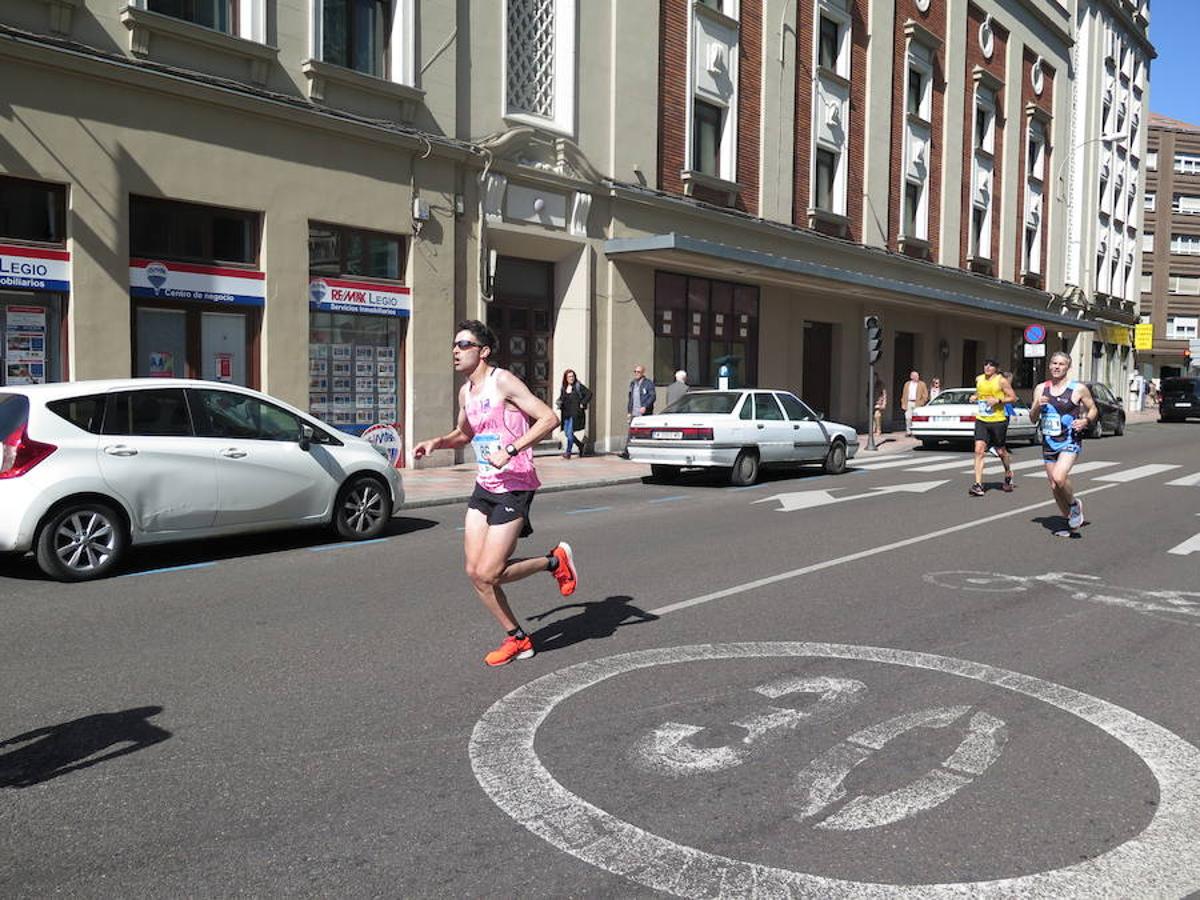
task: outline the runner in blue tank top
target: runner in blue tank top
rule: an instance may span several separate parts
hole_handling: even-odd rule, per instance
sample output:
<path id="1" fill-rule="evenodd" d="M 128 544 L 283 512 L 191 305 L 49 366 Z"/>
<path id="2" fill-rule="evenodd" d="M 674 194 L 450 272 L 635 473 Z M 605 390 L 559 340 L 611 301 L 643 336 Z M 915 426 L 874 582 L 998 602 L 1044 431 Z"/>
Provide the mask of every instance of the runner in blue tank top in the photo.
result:
<path id="1" fill-rule="evenodd" d="M 1082 502 L 1075 497 L 1069 478 L 1070 471 L 1082 450 L 1083 436 L 1099 416 L 1088 386 L 1067 379 L 1072 357 L 1060 350 L 1051 356 L 1048 366 L 1050 379 L 1036 389 L 1030 413 L 1031 419 L 1041 427 L 1043 457 L 1053 496 L 1062 514 L 1067 520 L 1067 528 L 1055 533 L 1061 536 L 1069 536 L 1084 523 Z"/>

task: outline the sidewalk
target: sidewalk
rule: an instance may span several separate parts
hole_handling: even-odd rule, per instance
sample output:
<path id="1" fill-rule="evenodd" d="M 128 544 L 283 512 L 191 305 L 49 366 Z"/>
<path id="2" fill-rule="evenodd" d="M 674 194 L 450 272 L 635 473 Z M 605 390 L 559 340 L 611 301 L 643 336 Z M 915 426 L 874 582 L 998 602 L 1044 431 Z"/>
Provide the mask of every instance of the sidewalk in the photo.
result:
<path id="1" fill-rule="evenodd" d="M 625 460 L 614 454 L 579 457 L 567 460 L 556 454 L 536 457 L 537 472 L 542 482 L 541 492 L 553 492 L 637 482 L 650 476 L 650 467 Z M 401 508 L 408 509 L 464 502 L 470 497 L 475 481 L 476 465 L 471 463 L 453 466 L 401 470 L 407 500 Z M 865 460 L 880 455 L 908 451 L 920 445 L 919 441 L 900 432 L 890 432 L 876 437 L 877 451 L 865 451 L 866 435 L 859 435 L 859 453 L 854 459 Z M 1127 425 L 1134 425 L 1158 421 L 1157 407 L 1142 412 L 1127 414 Z"/>

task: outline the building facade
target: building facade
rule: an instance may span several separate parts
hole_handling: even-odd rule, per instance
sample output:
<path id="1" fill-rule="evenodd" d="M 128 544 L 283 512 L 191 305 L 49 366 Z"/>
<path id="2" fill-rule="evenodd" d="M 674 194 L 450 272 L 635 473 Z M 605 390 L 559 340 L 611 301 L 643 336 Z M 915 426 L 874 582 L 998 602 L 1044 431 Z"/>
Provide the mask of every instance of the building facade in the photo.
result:
<path id="1" fill-rule="evenodd" d="M 1165 377 L 1183 374 L 1199 361 L 1187 355 L 1191 342 L 1200 339 L 1200 127 L 1152 113 L 1149 124 L 1144 241 L 1142 251 L 1141 320 L 1153 324 L 1153 349 L 1138 352 L 1139 365 L 1145 377 Z"/>
<path id="2" fill-rule="evenodd" d="M 682 368 L 693 385 L 711 385 L 724 365 L 737 383 L 793 389 L 829 417 L 864 425 L 868 403 L 862 318 L 879 315 L 886 335 L 880 373 L 898 415 L 898 385 L 913 367 L 950 385 L 970 382 L 988 355 L 1011 367 L 1019 390 L 1031 389 L 1045 365 L 1023 346 L 1023 326 L 1044 325 L 1050 348 L 1087 349 L 1092 331 L 1134 314 L 1069 277 L 1069 192 L 1053 188 L 1079 128 L 1077 12 L 1056 0 L 668 0 L 652 4 L 571 0 L 374 0 L 356 14 L 331 0 L 134 1 L 121 8 L 93 0 L 13 0 L 0 23 L 0 70 L 12 114 L 0 122 L 0 308 L 17 331 L 41 328 L 41 357 L 14 338 L 3 373 L 7 382 L 175 373 L 260 387 L 351 431 L 393 422 L 406 445 L 452 426 L 456 386 L 447 355 L 456 320 L 483 318 L 500 334 L 499 359 L 551 402 L 568 367 L 595 391 L 589 436 L 602 451 L 622 442 L 630 368 L 643 363 L 663 387 Z"/>

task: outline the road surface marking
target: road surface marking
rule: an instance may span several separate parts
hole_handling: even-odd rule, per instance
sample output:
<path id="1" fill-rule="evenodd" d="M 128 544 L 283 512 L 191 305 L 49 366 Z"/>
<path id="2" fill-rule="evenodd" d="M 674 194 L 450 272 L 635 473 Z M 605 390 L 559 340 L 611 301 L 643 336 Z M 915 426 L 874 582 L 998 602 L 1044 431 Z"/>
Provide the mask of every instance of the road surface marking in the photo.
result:
<path id="1" fill-rule="evenodd" d="M 737 595 L 808 574 L 864 559 L 894 550 L 916 545 L 928 540 L 986 525 L 999 520 L 1056 504 L 1055 500 L 1051 499 L 930 532 L 799 568 L 738 585 L 715 592 L 670 604 L 651 610 L 653 614 L 662 615 L 715 600 Z M 1077 497 L 1109 489 L 1116 486 L 1110 484 L 1075 492 Z"/>
<path id="2" fill-rule="evenodd" d="M 212 567 L 217 564 L 214 562 L 203 562 L 201 563 L 181 565 L 136 572 L 127 573 L 121 577 L 139 577 L 149 575 L 187 571 Z"/>
<path id="3" fill-rule="evenodd" d="M 961 456 L 951 461 L 938 463 L 926 466 L 922 465 L 908 469 L 907 471 L 918 472 L 931 472 L 955 469 L 959 469 L 970 462 L 971 456 Z M 972 468 L 963 471 L 974 471 Z"/>
<path id="4" fill-rule="evenodd" d="M 1072 476 L 1083 473 L 1113 466 L 1119 464 L 1115 462 L 1098 461 L 1087 461 L 1079 463 L 1073 466 L 1070 473 Z"/>
<path id="5" fill-rule="evenodd" d="M 841 497 L 832 496 L 831 490 L 816 490 L 776 494 L 753 502 L 754 504 L 777 501 L 781 504 L 776 511 L 788 512 L 863 499 L 877 497 L 893 493 L 911 493 L 918 494 L 927 492 L 949 482 L 942 480 L 901 485 L 876 487 L 865 493 Z"/>
<path id="6" fill-rule="evenodd" d="M 360 541 L 350 541 L 330 544 L 313 547 L 308 548 L 309 552 L 325 552 L 334 550 L 345 549 L 386 542 L 390 539 L 386 537 Z"/>
<path id="7" fill-rule="evenodd" d="M 1012 463 L 1010 467 L 1012 471 L 1019 471 L 1041 467 L 1045 465 L 1044 461 L 1039 457 L 1038 459 L 1026 460 L 1020 462 Z M 983 470 L 983 474 L 988 475 L 1001 474 L 1004 470 L 1002 463 L 993 465 L 989 464 Z M 973 474 L 974 469 L 972 468 L 963 470 L 962 474 Z"/>
<path id="8" fill-rule="evenodd" d="M 661 503 L 670 502 L 687 499 L 689 495 L 675 495 L 666 497 L 651 499 L 645 502 L 650 503 Z"/>
<path id="9" fill-rule="evenodd" d="M 1155 475 L 1181 467 L 1175 464 L 1148 464 L 1134 468 L 1096 477 L 1095 481 L 1120 483 L 1124 483 Z M 1077 466 L 1073 472 L 1078 470 Z"/>
<path id="10" fill-rule="evenodd" d="M 1166 483 L 1169 486 L 1200 486 L 1200 472 L 1182 477 Z"/>
<path id="11" fill-rule="evenodd" d="M 1196 535 L 1168 550 L 1168 554 L 1179 555 L 1188 555 L 1196 552 L 1200 552 L 1200 534 Z"/>
<path id="12" fill-rule="evenodd" d="M 896 649 L 835 644 L 765 642 L 688 646 L 637 651 L 577 664 L 528 682 L 493 704 L 476 724 L 469 743 L 469 757 L 477 781 L 497 806 L 530 832 L 577 859 L 651 889 L 677 895 L 713 897 L 726 896 L 905 898 L 1120 896 L 1184 896 L 1200 887 L 1200 854 L 1195 853 L 1195 835 L 1200 829 L 1200 750 L 1159 725 L 1107 701 L 1041 679 L 971 661 Z M 850 660 L 928 670 L 975 681 L 1040 701 L 1090 724 L 1121 743 L 1138 756 L 1159 783 L 1158 807 L 1141 833 L 1103 853 L 1055 870 L 975 882 L 902 884 L 857 882 L 738 860 L 674 842 L 621 820 L 565 788 L 544 766 L 534 747 L 539 728 L 561 703 L 595 685 L 628 672 L 679 663 L 780 657 Z M 987 758 L 988 748 L 982 748 L 978 764 Z"/>
<path id="13" fill-rule="evenodd" d="M 611 507 L 605 506 L 600 507 L 578 508 L 573 510 L 569 510 L 564 514 L 571 515 L 582 514 L 603 511 L 607 511 L 611 509 Z"/>
<path id="14" fill-rule="evenodd" d="M 867 468 L 872 471 L 889 468 L 911 466 L 917 463 L 949 459 L 949 455 L 929 455 L 922 458 L 911 456 L 901 459 L 872 460 L 860 464 L 857 457 L 849 463 L 856 468 Z M 948 465 L 958 464 L 956 459 L 955 463 L 943 464 Z"/>

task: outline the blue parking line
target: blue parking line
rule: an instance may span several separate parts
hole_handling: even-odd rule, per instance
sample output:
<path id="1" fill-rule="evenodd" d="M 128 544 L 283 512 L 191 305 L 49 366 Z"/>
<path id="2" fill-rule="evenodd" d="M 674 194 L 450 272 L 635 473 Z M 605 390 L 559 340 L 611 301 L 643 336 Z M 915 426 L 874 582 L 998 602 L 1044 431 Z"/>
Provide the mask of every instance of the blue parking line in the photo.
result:
<path id="1" fill-rule="evenodd" d="M 137 572 L 127 573 L 120 577 L 138 577 L 148 575 L 168 573 L 206 568 L 215 566 L 216 562 L 205 562 L 203 563 L 191 564 L 168 567 Z"/>
<path id="2" fill-rule="evenodd" d="M 685 499 L 687 499 L 687 495 L 677 495 L 653 499 L 645 501 L 649 503 L 662 503 Z"/>
<path id="3" fill-rule="evenodd" d="M 597 507 L 583 508 L 566 511 L 566 515 L 571 515 L 610 510 L 612 507 L 605 506 L 601 507 Z"/>
<path id="4" fill-rule="evenodd" d="M 739 492 L 759 489 L 765 486 L 766 483 L 759 483 L 747 486 L 733 488 L 729 489 L 734 492 Z"/>
<path id="5" fill-rule="evenodd" d="M 323 552 L 333 550 L 350 548 L 385 542 L 390 538 L 378 538 L 364 541 L 354 541 L 317 546 L 308 548 L 309 552 Z"/>

